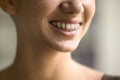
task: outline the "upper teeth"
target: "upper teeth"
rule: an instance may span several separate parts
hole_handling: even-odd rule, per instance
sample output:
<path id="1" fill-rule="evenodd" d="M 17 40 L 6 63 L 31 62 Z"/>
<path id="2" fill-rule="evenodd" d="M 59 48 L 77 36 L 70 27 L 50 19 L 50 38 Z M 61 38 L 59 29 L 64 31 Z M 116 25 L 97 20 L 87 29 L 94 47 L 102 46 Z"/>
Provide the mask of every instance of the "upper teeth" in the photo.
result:
<path id="1" fill-rule="evenodd" d="M 71 31 L 75 30 L 80 27 L 80 24 L 67 23 L 56 22 L 52 22 L 52 26 L 53 25 L 58 28 L 66 31 Z"/>

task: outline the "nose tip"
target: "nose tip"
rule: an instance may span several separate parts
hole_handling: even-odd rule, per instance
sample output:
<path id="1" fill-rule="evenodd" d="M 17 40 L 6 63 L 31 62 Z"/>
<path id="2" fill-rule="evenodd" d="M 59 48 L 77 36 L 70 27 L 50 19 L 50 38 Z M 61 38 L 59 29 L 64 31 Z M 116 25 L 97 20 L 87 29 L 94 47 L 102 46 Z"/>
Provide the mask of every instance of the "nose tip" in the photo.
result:
<path id="1" fill-rule="evenodd" d="M 78 13 L 83 13 L 84 12 L 84 8 L 80 0 L 69 0 L 61 3 L 61 7 L 63 11 L 75 14 Z"/>

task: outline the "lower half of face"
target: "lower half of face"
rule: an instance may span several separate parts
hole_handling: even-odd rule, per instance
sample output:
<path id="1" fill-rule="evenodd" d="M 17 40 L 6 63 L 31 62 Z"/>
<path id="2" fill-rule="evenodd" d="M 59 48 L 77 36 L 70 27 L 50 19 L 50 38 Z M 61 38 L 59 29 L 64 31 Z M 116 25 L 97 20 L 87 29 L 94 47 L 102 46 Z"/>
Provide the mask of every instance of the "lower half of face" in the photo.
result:
<path id="1" fill-rule="evenodd" d="M 75 50 L 79 43 L 81 39 L 81 37 L 83 34 L 83 30 L 82 26 L 81 26 L 78 24 L 70 24 L 60 23 L 56 23 L 56 25 L 54 25 L 50 23 L 49 22 L 47 26 L 46 24 L 46 29 L 42 29 L 42 33 L 43 33 L 42 37 L 45 39 L 42 41 L 46 43 L 46 45 L 50 45 L 48 46 L 58 51 L 66 52 L 70 51 L 70 52 L 74 50 Z M 75 26 L 79 27 L 77 29 L 73 29 L 74 27 Z M 70 27 L 69 29 L 67 28 Z M 64 24 L 64 28 L 63 26 Z"/>
<path id="2" fill-rule="evenodd" d="M 37 19 L 34 23 L 34 20 L 29 23 L 31 24 L 25 25 L 27 26 L 23 28 L 25 33 L 26 34 L 30 37 L 27 37 L 31 39 L 36 43 L 37 47 L 38 45 L 45 48 L 46 49 L 48 48 L 52 50 L 63 52 L 71 52 L 75 50 L 79 44 L 80 41 L 86 32 L 88 28 L 88 25 L 82 24 L 72 24 L 56 22 L 57 23 L 52 23 L 48 21 L 43 22 L 38 20 Z"/>
<path id="3" fill-rule="evenodd" d="M 43 41 L 45 44 L 46 45 L 55 50 L 63 52 L 71 52 L 75 50 L 78 46 L 81 40 L 87 31 L 90 25 L 90 22 L 89 22 L 85 24 L 84 23 L 82 24 L 71 24 L 65 23 L 67 24 L 63 23 L 58 23 L 60 22 L 53 24 L 52 24 L 48 22 L 49 23 L 44 24 L 44 26 L 40 32 L 39 31 L 40 35 L 42 32 L 42 35 L 41 35 L 43 39 L 42 43 Z"/>
<path id="4" fill-rule="evenodd" d="M 19 11 L 21 12 L 20 16 L 18 13 L 18 22 L 22 22 L 19 24 L 24 24 L 24 32 L 26 32 L 26 34 L 29 34 L 31 39 L 37 43 L 39 43 L 35 45 L 38 45 L 40 43 L 41 48 L 42 46 L 46 48 L 47 47 L 51 48 L 53 50 L 64 52 L 70 52 L 74 51 L 77 47 L 80 41 L 86 32 L 89 26 L 91 21 L 94 14 L 94 7 L 92 3 L 91 2 L 88 7 L 88 4 L 84 5 L 85 9 L 83 14 L 82 12 L 82 16 L 81 16 L 77 16 L 73 17 L 68 16 L 67 17 L 68 13 L 61 10 L 59 10 L 58 5 L 57 0 L 53 0 L 53 2 L 56 1 L 54 5 L 53 5 L 52 1 L 51 3 L 47 0 L 43 0 L 37 4 L 39 2 L 35 3 L 35 1 L 40 1 L 38 0 L 30 0 L 33 1 L 35 4 L 32 4 L 32 2 L 28 3 L 30 4 L 26 6 L 28 7 L 23 7 L 23 10 Z M 36 5 L 37 7 L 37 8 L 32 6 L 34 5 L 34 6 Z M 78 13 L 78 15 L 80 14 L 81 15 L 81 13 Z M 91 0 L 89 1 L 93 1 L 95 0 Z M 39 5 L 41 3 L 40 7 Z M 79 21 L 81 20 L 82 22 Z M 32 10 L 34 11 L 31 11 Z"/>

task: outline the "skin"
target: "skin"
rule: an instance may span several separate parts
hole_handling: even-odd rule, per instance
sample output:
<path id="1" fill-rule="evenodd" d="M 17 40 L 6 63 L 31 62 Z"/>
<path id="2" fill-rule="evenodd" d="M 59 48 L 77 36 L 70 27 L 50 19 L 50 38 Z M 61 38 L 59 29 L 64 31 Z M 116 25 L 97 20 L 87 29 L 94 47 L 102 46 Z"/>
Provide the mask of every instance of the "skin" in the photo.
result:
<path id="1" fill-rule="evenodd" d="M 1 0 L 0 4 L 3 10 L 9 14 L 10 14 L 16 25 L 17 35 L 18 41 L 16 53 L 16 57 L 14 63 L 8 68 L 7 69 L 0 72 L 0 80 L 101 80 L 103 73 L 94 70 L 86 67 L 73 61 L 71 57 L 71 52 L 75 50 L 77 47 L 80 41 L 88 29 L 95 12 L 95 0 L 50 0 L 52 1 L 46 0 Z M 56 21 L 72 23 L 82 23 L 78 29 L 72 32 L 68 32 L 56 30 L 50 23 L 50 21 L 54 21 L 52 20 Z"/>

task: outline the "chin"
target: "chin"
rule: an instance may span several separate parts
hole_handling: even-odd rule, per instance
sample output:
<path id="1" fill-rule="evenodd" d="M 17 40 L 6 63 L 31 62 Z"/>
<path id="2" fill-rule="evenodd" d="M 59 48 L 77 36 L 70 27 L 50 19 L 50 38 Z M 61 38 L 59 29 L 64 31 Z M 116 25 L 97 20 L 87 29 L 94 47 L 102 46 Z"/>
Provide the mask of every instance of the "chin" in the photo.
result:
<path id="1" fill-rule="evenodd" d="M 76 49 L 78 46 L 78 44 L 74 42 L 59 42 L 61 43 L 56 43 L 53 45 L 52 43 L 51 48 L 52 48 L 56 50 L 56 51 L 63 52 L 73 52 L 75 49 L 76 51 Z"/>
<path id="2" fill-rule="evenodd" d="M 57 51 L 62 52 L 72 52 L 77 48 L 67 48 L 63 49 L 57 49 Z"/>

